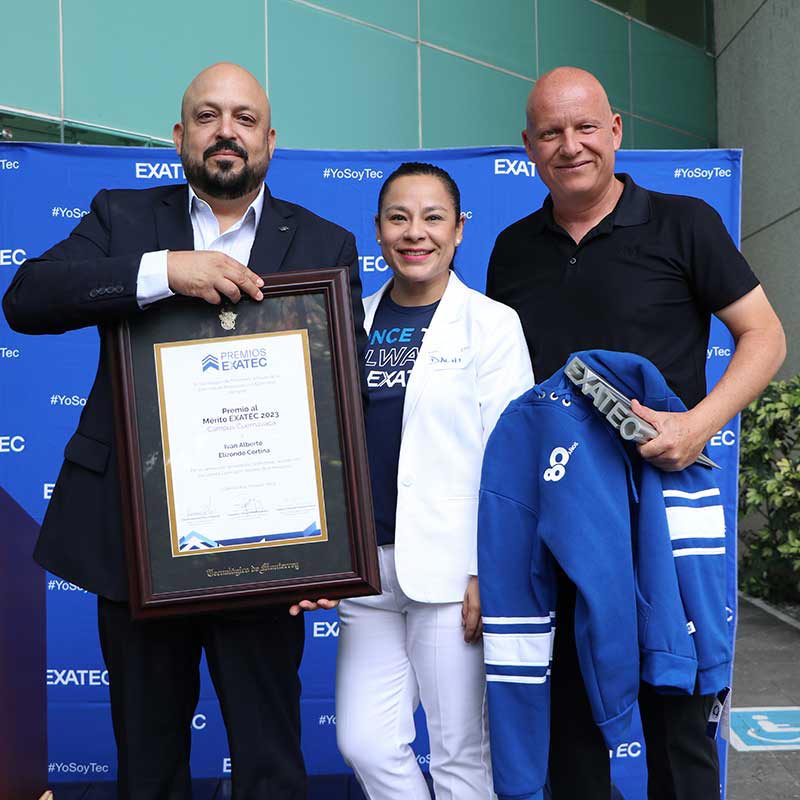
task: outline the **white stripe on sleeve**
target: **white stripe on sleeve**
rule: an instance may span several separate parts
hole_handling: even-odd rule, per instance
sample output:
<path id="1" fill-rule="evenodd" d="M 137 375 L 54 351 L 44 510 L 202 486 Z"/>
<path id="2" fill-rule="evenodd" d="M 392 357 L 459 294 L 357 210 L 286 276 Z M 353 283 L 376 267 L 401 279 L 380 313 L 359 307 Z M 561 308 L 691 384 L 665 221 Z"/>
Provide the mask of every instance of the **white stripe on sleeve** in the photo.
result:
<path id="1" fill-rule="evenodd" d="M 678 498 L 690 500 L 694 500 L 714 496 L 719 496 L 720 492 L 719 488 L 711 488 L 709 489 L 703 490 L 691 493 L 673 489 L 668 489 L 663 491 L 663 496 L 666 498 Z"/>
<path id="2" fill-rule="evenodd" d="M 675 550 L 673 552 L 673 557 L 678 558 L 676 557 L 695 555 L 720 555 L 726 553 L 726 547 L 708 548 L 698 548 L 687 548 Z"/>
<path id="3" fill-rule="evenodd" d="M 512 666 L 547 666 L 550 662 L 552 633 L 518 634 L 500 634 L 483 632 L 484 646 L 484 660 L 486 664 Z"/>
<path id="4" fill-rule="evenodd" d="M 544 684 L 547 680 L 547 675 L 541 676 L 524 676 L 506 675 L 488 674 L 486 677 L 487 682 L 521 683 L 526 684 Z"/>
<path id="5" fill-rule="evenodd" d="M 725 524 L 723 508 L 720 504 L 706 507 L 695 507 L 675 506 L 666 508 L 667 519 L 671 540 L 691 538 L 725 538 Z"/>

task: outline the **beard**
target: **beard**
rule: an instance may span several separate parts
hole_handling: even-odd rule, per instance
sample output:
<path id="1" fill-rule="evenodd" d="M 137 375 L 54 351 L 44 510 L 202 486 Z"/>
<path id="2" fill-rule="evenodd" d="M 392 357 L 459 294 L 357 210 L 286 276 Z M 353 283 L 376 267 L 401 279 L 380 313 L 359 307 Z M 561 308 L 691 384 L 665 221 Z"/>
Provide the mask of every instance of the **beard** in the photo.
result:
<path id="1" fill-rule="evenodd" d="M 269 154 L 267 150 L 263 161 L 251 163 L 248 152 L 240 145 L 230 140 L 219 140 L 203 152 L 202 160 L 192 159 L 188 154 L 188 148 L 183 148 L 180 154 L 185 176 L 187 180 L 193 187 L 214 198 L 229 200 L 240 198 L 258 188 L 264 181 L 269 165 Z M 216 160 L 212 166 L 208 166 L 208 158 L 222 150 L 232 151 L 242 158 L 243 162 L 240 170 L 236 171 L 232 160 Z"/>

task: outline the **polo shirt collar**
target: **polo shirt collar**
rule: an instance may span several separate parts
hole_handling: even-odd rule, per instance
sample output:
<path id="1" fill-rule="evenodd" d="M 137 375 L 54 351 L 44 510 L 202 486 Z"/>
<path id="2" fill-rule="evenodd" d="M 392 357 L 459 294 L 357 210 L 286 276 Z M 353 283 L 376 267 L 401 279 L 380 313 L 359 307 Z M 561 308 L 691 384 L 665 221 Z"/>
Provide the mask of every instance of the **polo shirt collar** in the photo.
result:
<path id="1" fill-rule="evenodd" d="M 623 193 L 614 210 L 610 216 L 614 226 L 625 227 L 643 224 L 649 221 L 651 214 L 651 210 L 649 194 L 646 190 L 638 186 L 628 174 L 620 173 L 615 176 L 624 183 Z"/>
<path id="2" fill-rule="evenodd" d="M 604 230 L 616 227 L 625 227 L 643 224 L 649 221 L 651 214 L 650 196 L 646 190 L 638 186 L 628 174 L 619 173 L 614 176 L 624 183 L 623 192 L 614 210 L 597 225 L 595 230 Z M 548 194 L 542 206 L 542 213 L 534 216 L 534 232 L 538 234 L 546 227 L 559 232 L 563 230 L 554 219 L 552 196 Z"/>

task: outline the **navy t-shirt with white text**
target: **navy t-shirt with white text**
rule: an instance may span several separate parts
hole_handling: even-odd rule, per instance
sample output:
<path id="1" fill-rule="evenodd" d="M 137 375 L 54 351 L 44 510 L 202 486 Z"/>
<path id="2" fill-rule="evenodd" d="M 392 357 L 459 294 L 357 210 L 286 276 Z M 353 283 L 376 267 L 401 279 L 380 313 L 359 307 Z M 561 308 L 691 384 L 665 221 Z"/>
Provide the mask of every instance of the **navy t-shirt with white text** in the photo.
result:
<path id="1" fill-rule="evenodd" d="M 423 306 L 401 306 L 392 301 L 387 291 L 381 299 L 374 318 L 365 355 L 365 365 L 369 394 L 369 402 L 366 414 L 366 428 L 377 539 L 378 545 L 394 544 L 397 497 L 397 477 L 405 390 L 423 339 L 439 302 Z"/>

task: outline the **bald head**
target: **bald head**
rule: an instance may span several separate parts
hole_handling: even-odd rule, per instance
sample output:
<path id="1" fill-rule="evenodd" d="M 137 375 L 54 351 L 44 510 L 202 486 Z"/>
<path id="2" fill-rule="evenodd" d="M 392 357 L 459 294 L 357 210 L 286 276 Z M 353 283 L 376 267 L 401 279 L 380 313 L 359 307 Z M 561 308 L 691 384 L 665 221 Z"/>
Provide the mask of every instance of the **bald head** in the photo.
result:
<path id="1" fill-rule="evenodd" d="M 197 193 L 208 202 L 209 198 L 221 201 L 252 201 L 263 184 L 275 146 L 275 132 L 271 125 L 271 110 L 266 94 L 257 79 L 241 66 L 227 62 L 221 62 L 204 69 L 190 83 L 183 96 L 180 122 L 173 127 L 173 140 L 180 156 L 187 179 Z"/>
<path id="2" fill-rule="evenodd" d="M 591 105 L 597 109 L 607 111 L 609 118 L 613 113 L 605 90 L 597 78 L 589 72 L 580 68 L 564 66 L 556 68 L 542 75 L 536 82 L 529 94 L 526 106 L 526 114 L 529 128 L 536 126 L 536 118 L 543 109 L 549 110 L 554 105 L 578 102 Z"/>
<path id="3" fill-rule="evenodd" d="M 270 126 L 271 110 L 266 93 L 254 75 L 239 65 L 229 62 L 219 62 L 202 70 L 191 82 L 184 93 L 181 105 L 181 122 L 185 125 L 192 108 L 201 100 L 210 96 L 243 97 L 265 116 L 268 128 Z"/>
<path id="4" fill-rule="evenodd" d="M 529 95 L 526 109 L 527 125 L 522 134 L 527 153 L 536 166 L 538 175 L 550 190 L 554 205 L 564 221 L 569 211 L 583 213 L 587 208 L 604 209 L 618 194 L 621 185 L 614 175 L 615 152 L 621 144 L 622 124 L 620 115 L 613 112 L 605 91 L 599 81 L 588 71 L 572 67 L 560 67 L 540 76 Z"/>

